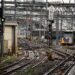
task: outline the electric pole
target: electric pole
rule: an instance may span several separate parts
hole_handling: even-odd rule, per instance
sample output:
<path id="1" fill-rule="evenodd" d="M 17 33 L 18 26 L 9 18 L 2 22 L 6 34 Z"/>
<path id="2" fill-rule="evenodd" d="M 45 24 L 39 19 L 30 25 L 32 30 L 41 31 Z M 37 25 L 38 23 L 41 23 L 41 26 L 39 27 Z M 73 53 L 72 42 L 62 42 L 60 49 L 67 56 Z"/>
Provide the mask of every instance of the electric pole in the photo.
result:
<path id="1" fill-rule="evenodd" d="M 54 20 L 49 20 L 49 26 L 48 24 L 49 28 L 49 33 L 48 31 L 49 37 L 49 46 L 52 45 L 52 25 L 54 22 Z"/>
<path id="2" fill-rule="evenodd" d="M 0 56 L 3 57 L 4 45 L 3 41 L 4 43 L 4 34 L 3 36 L 4 30 L 4 23 L 5 19 L 3 17 L 3 12 L 4 4 L 4 0 L 1 0 L 1 4 L 0 11 Z"/>

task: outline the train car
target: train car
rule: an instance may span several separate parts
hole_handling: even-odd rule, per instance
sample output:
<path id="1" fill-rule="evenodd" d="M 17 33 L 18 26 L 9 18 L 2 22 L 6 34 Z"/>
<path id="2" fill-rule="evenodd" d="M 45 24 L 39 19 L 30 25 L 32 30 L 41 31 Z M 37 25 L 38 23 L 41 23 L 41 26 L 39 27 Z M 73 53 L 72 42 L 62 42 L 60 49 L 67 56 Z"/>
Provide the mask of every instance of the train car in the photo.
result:
<path id="1" fill-rule="evenodd" d="M 74 43 L 74 32 L 64 32 L 63 37 L 61 39 L 61 44 L 64 45 L 73 45 Z"/>

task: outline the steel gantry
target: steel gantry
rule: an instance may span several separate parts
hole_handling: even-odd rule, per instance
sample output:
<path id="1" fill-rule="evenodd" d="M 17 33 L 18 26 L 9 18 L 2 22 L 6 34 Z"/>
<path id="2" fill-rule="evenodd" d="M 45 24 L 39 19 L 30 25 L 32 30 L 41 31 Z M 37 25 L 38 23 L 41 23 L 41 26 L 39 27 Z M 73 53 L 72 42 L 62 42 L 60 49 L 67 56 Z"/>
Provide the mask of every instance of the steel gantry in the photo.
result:
<path id="1" fill-rule="evenodd" d="M 26 26 L 27 24 L 26 29 L 27 27 L 26 32 L 27 33 L 29 25 L 31 25 L 31 28 L 33 24 L 34 26 L 33 20 L 39 20 L 38 23 L 40 28 L 41 26 L 39 25 L 43 24 L 41 23 L 46 21 L 42 21 L 42 19 L 45 20 L 49 19 L 48 18 L 48 10 L 45 8 L 47 8 L 47 4 L 44 2 L 36 2 L 36 0 L 28 0 L 30 1 L 26 0 L 20 1 L 19 0 L 15 0 L 11 1 L 12 0 L 8 1 L 5 0 L 4 3 L 4 11 L 5 9 L 4 15 L 7 21 L 8 20 L 18 20 L 19 22 L 17 23 L 21 22 L 19 23 L 23 23 L 23 20 Z M 30 34 L 32 35 L 31 32 Z M 39 35 L 41 34 L 40 32 Z M 40 29 L 41 31 L 41 28 Z M 26 35 L 27 37 L 27 34 Z"/>
<path id="2" fill-rule="evenodd" d="M 75 17 L 75 10 L 74 6 L 72 7 L 73 6 L 70 6 L 66 7 L 59 7 L 59 10 L 58 10 L 54 11 L 54 19 L 56 22 L 56 34 L 57 44 L 59 41 L 59 37 L 61 39 L 63 35 L 62 32 L 63 31 L 67 31 L 67 30 L 71 31 L 75 31 L 74 26 L 75 28 L 74 24 L 75 26 L 75 21 L 74 23 Z M 58 11 L 58 13 L 56 12 Z M 62 10 L 61 11 L 61 9 L 62 9 Z"/>
<path id="3" fill-rule="evenodd" d="M 35 21 L 37 23 L 38 22 L 40 28 L 39 29 L 39 30 L 43 30 L 41 28 L 42 22 L 43 22 L 47 21 L 48 19 L 48 15 L 52 13 L 49 13 L 49 12 L 48 8 L 52 6 L 54 7 L 54 11 L 52 12 L 53 14 L 53 19 L 54 19 L 56 23 L 55 23 L 57 34 L 56 33 L 57 37 L 58 40 L 59 32 L 61 29 L 61 34 L 64 26 L 64 21 L 66 21 L 67 22 L 68 18 L 72 19 L 70 20 L 72 27 L 73 30 L 74 23 L 75 17 L 74 19 L 75 15 L 75 3 L 57 3 L 47 2 L 48 1 L 46 0 L 46 2 L 35 2 L 37 1 L 33 0 L 28 1 L 30 0 L 26 0 L 20 1 L 22 0 L 18 1 L 20 0 L 7 1 L 5 0 L 4 3 L 4 12 L 5 10 L 4 15 L 7 21 L 8 20 L 19 20 L 21 23 L 20 19 L 22 19 L 27 26 L 27 28 L 26 26 L 27 29 L 30 22 L 31 26 L 35 25 L 36 24 L 32 21 Z M 58 11 L 60 12 L 56 14 L 55 14 L 57 10 Z M 39 31 L 39 36 L 40 38 L 41 34 Z M 44 36 L 45 34 L 45 29 L 44 31 Z M 52 11 L 51 8 L 50 11 Z M 25 30 L 27 31 L 29 29 Z M 70 22 L 67 23 L 68 24 Z M 42 23 L 44 24 L 46 23 Z M 65 26 L 67 27 L 67 25 Z M 31 35 L 33 35 L 32 33 Z M 47 23 L 46 24 L 47 26 Z"/>

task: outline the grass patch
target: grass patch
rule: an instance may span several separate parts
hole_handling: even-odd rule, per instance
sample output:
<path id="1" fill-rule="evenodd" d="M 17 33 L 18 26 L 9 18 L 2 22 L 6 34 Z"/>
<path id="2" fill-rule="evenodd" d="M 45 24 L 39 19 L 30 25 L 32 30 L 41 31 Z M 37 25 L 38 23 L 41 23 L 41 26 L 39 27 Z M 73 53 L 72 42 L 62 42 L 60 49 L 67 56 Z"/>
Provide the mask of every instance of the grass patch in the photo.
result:
<path id="1" fill-rule="evenodd" d="M 55 63 L 56 63 L 58 62 L 48 61 L 44 62 L 46 63 L 42 63 L 35 68 L 32 68 L 32 66 L 29 66 L 27 69 L 15 71 L 17 72 L 13 75 L 41 75 L 45 72 L 47 71 L 55 65 Z"/>
<path id="2" fill-rule="evenodd" d="M 12 63 L 17 59 L 17 55 L 9 56 L 5 55 L 4 57 L 0 57 L 1 61 L 0 59 L 1 62 L 0 63 L 0 68 L 8 65 Z"/>
<path id="3" fill-rule="evenodd" d="M 32 75 L 33 71 L 32 67 L 31 66 L 26 69 L 22 70 L 17 70 L 15 74 L 13 75 Z"/>

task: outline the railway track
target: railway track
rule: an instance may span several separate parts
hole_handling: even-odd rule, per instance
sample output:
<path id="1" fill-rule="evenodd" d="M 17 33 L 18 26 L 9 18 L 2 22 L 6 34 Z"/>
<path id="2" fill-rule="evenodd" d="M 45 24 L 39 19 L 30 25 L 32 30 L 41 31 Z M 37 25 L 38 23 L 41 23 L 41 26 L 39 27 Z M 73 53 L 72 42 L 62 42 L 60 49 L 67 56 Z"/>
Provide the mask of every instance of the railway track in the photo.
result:
<path id="1" fill-rule="evenodd" d="M 56 64 L 57 66 L 58 62 L 59 61 L 52 61 L 46 60 L 42 60 L 42 61 L 30 67 L 30 68 L 32 71 L 31 70 L 30 75 L 42 75 L 43 73 L 44 72 L 48 70 L 50 68 L 51 68 Z M 29 72 L 26 73 L 24 72 L 25 75 L 29 75 L 30 74 L 26 74 Z M 22 75 L 23 75 L 23 74 L 22 73 Z"/>
<path id="2" fill-rule="evenodd" d="M 64 58 L 72 55 L 69 54 L 61 51 L 60 51 L 56 49 L 51 49 L 53 52 Z"/>
<path id="3" fill-rule="evenodd" d="M 18 64 L 23 61 L 27 59 L 25 57 L 21 57 L 23 58 L 19 60 L 20 61 L 14 62 L 14 63 L 1 68 L 0 67 L 0 71 L 4 70 L 16 65 L 17 64 Z"/>
<path id="4" fill-rule="evenodd" d="M 65 60 L 63 60 L 57 65 L 56 65 L 52 68 L 48 70 L 48 71 L 43 74 L 44 75 L 51 75 L 58 69 L 62 66 L 67 62 L 71 60 L 69 59 L 72 59 L 72 56 L 68 56 L 70 57 L 65 58 Z"/>
<path id="5" fill-rule="evenodd" d="M 64 57 L 69 56 L 71 57 L 69 54 L 61 52 L 62 51 L 55 50 L 57 51 L 53 51 L 56 53 L 60 56 Z M 36 64 L 36 65 L 31 68 L 34 68 L 38 66 L 38 65 L 42 63 L 42 62 L 43 61 L 47 58 L 46 57 L 40 62 Z M 59 60 L 60 60 L 60 59 L 59 58 Z"/>
<path id="6" fill-rule="evenodd" d="M 75 54 L 75 50 L 62 47 L 57 48 L 59 47 L 55 47 L 55 49 L 63 52 L 68 54 L 72 56 L 73 55 Z M 54 49 L 54 48 L 53 47 L 53 49 Z"/>
<path id="7" fill-rule="evenodd" d="M 74 65 L 75 67 L 75 63 L 73 64 L 71 64 L 67 70 L 63 73 L 63 75 L 67 75 L 72 68 Z"/>
<path id="8" fill-rule="evenodd" d="M 30 68 L 34 70 L 36 69 L 39 70 L 41 68 L 40 65 L 42 65 L 43 64 L 44 65 L 44 64 L 47 64 L 47 62 L 45 63 L 46 60 L 46 58 L 45 58 L 36 64 L 34 65 Z M 42 70 L 44 70 L 44 71 L 46 70 L 49 69 L 49 66 L 51 66 L 51 68 L 54 67 L 55 64 L 54 65 L 50 65 L 51 62 L 48 62 L 49 65 L 47 65 L 45 70 L 45 67 L 43 68 L 43 66 L 42 66 Z M 63 52 L 59 52 L 59 54 L 57 53 L 58 55 L 60 54 L 63 57 L 64 56 L 64 57 L 68 55 L 66 53 L 63 53 Z M 62 62 L 61 65 L 63 64 L 63 62 L 66 62 L 68 60 L 72 57 L 70 55 L 69 58 L 68 58 Z M 40 74 L 41 75 L 43 74 L 43 72 L 40 72 L 38 71 L 36 75 Z M 40 68 L 37 69 L 38 65 Z M 35 73 L 32 74 L 30 75 L 35 75 Z M 56 60 L 60 62 L 60 60 Z M 25 75 L 27 75 L 26 73 Z M 57 51 L 58 52 L 58 51 Z M 57 64 L 56 65 L 57 65 Z M 39 73 L 38 73 L 39 72 Z"/>
<path id="9" fill-rule="evenodd" d="M 41 55 L 39 59 L 41 60 L 39 60 L 35 59 L 35 58 L 31 60 L 26 60 L 28 59 L 24 58 L 10 65 L 6 66 L 2 68 L 0 68 L 0 75 L 9 75 L 17 71 L 18 70 L 23 69 L 21 68 L 26 68 L 32 65 L 33 65 L 34 68 L 37 64 L 40 64 L 43 60 L 44 62 L 45 57 L 44 59 L 44 55 L 42 58 Z M 25 61 L 25 62 L 24 63 L 24 61 Z"/>
<path id="10" fill-rule="evenodd" d="M 34 65 L 30 68 L 34 69 L 39 66 L 39 65 L 44 63 L 47 59 L 47 57 L 44 57 L 41 61 L 36 63 L 37 64 L 32 64 Z M 15 70 L 19 70 L 17 69 L 14 70 L 9 72 L 11 73 L 15 71 Z M 2 74 L 5 75 L 7 74 Z M 61 53 L 60 55 L 62 55 Z M 48 67 L 49 67 L 49 66 L 48 65 Z"/>
<path id="11" fill-rule="evenodd" d="M 12 64 L 0 69 L 1 72 L 0 75 L 8 75 L 16 71 L 17 70 L 21 69 L 31 64 L 32 60 L 33 61 L 35 60 L 33 59 L 26 62 L 24 62 L 25 60 L 24 59 L 22 60 L 17 62 L 13 64 Z"/>
<path id="12" fill-rule="evenodd" d="M 75 65 L 74 61 L 74 56 L 67 53 L 61 51 L 55 48 L 55 50 L 53 47 L 52 51 L 60 56 L 64 57 L 64 59 L 57 65 L 56 65 L 52 68 L 45 72 L 43 75 L 58 75 L 60 74 L 55 74 L 53 73 L 62 67 L 64 67 L 64 63 L 65 64 L 68 62 L 72 61 L 72 64 L 70 64 L 66 70 L 63 74 L 63 75 L 67 75 L 70 69 Z M 61 73 L 61 75 L 62 75 L 62 74 Z M 72 59 L 73 59 L 73 60 L 72 60 Z"/>
<path id="13" fill-rule="evenodd" d="M 41 60 L 41 61 L 36 64 L 32 66 L 32 69 L 36 67 L 40 64 L 46 61 L 47 59 L 47 57 L 45 57 L 45 58 Z"/>
<path id="14" fill-rule="evenodd" d="M 0 73 L 0 75 L 9 75 L 15 72 L 14 72 L 23 68 L 30 66 L 34 60 L 34 59 L 33 60 L 30 60 L 25 63 L 23 63 L 23 61 L 25 60 L 25 58 L 22 59 L 15 63 L 7 66 L 0 69 L 0 71 L 3 71 Z M 68 54 L 55 49 L 52 51 L 65 58 L 65 59 L 61 61 L 60 64 L 53 66 L 52 68 L 47 68 L 47 69 L 51 69 L 48 72 L 47 71 L 44 74 L 42 73 L 41 74 L 43 74 L 43 75 L 52 75 L 53 72 L 57 69 L 60 68 L 60 66 L 62 66 L 65 62 L 69 61 L 72 57 L 71 55 Z M 32 69 L 35 69 L 38 66 L 44 62 L 45 62 L 45 57 L 43 57 L 43 59 L 40 60 L 40 62 L 37 62 L 36 64 L 35 63 L 33 64 Z M 10 68 L 13 67 L 20 63 L 20 66 L 17 66 L 17 67 L 11 69 L 11 70 L 9 70 Z M 66 59 L 65 57 L 67 57 Z M 65 73 L 64 75 L 66 75 Z M 22 62 L 22 63 L 21 62 Z M 48 66 L 49 67 L 49 66 Z M 66 73 L 66 72 L 65 72 Z"/>
<path id="15" fill-rule="evenodd" d="M 25 71 L 28 67 L 30 67 L 33 69 L 34 68 L 40 64 L 44 61 L 46 60 L 46 58 L 42 58 L 44 59 L 40 59 L 42 60 L 35 63 L 32 61 L 31 61 L 25 65 L 23 66 Z M 22 66 L 19 68 L 15 69 L 12 71 L 10 71 L 10 74 L 14 72 L 15 72 L 14 75 L 16 72 L 16 70 L 18 70 L 22 69 Z M 7 74 L 2 74 L 5 75 L 9 75 Z M 25 75 L 27 75 L 26 73 Z M 32 66 L 33 67 L 31 67 L 31 66 Z M 27 67 L 27 68 L 26 69 L 26 67 Z"/>
<path id="16" fill-rule="evenodd" d="M 40 58 L 40 60 L 35 59 L 35 58 L 31 60 L 28 60 L 24 58 L 22 59 L 17 62 L 2 68 L 0 68 L 0 75 L 9 75 L 17 71 L 17 70 L 24 69 L 22 68 L 27 69 L 27 67 L 31 67 L 29 66 L 33 65 L 32 69 L 33 68 L 39 64 L 46 59 L 44 58 Z M 27 62 L 24 62 L 25 61 Z"/>

